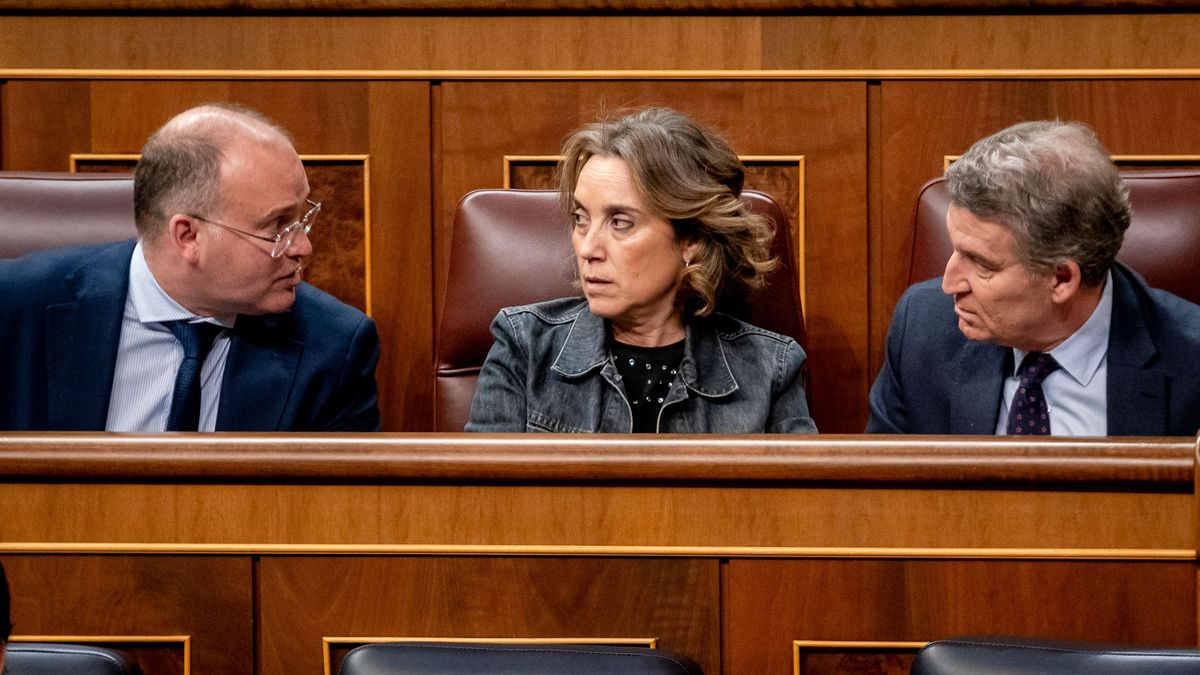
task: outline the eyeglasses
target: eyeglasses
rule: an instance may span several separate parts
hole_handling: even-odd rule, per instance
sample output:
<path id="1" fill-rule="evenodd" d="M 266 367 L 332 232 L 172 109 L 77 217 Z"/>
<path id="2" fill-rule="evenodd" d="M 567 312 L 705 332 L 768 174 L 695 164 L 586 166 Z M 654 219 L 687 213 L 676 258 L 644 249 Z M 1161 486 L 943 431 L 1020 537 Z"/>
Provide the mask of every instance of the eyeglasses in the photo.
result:
<path id="1" fill-rule="evenodd" d="M 273 247 L 270 253 L 272 258 L 279 258 L 292 244 L 300 231 L 307 235 L 311 230 L 316 217 L 322 207 L 321 203 L 306 199 L 305 201 L 310 207 L 303 217 L 289 224 L 272 237 L 258 235 L 194 214 L 186 214 L 191 217 L 252 238 L 272 243 Z"/>

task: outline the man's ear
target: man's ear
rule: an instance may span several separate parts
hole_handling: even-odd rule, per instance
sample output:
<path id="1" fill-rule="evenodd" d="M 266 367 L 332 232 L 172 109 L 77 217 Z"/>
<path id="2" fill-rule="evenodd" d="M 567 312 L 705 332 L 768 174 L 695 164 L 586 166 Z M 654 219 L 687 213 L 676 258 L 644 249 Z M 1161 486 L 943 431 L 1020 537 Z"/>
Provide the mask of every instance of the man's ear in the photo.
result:
<path id="1" fill-rule="evenodd" d="M 185 214 L 175 214 L 169 220 L 163 235 L 164 243 L 170 249 L 175 251 L 190 264 L 196 263 L 199 259 L 198 220 Z"/>
<path id="2" fill-rule="evenodd" d="M 1057 304 L 1064 304 L 1077 294 L 1082 284 L 1081 271 L 1077 262 L 1068 260 L 1058 264 L 1054 269 L 1051 290 L 1051 300 Z"/>

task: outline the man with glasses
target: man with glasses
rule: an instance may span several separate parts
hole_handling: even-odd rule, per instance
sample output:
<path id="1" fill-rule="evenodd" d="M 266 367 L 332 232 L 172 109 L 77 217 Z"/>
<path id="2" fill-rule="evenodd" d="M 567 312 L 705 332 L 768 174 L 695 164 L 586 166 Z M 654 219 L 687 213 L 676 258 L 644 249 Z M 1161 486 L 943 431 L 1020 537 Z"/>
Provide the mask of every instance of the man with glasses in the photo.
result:
<path id="1" fill-rule="evenodd" d="M 236 430 L 371 431 L 379 428 L 375 376 L 380 344 L 371 318 L 301 281 L 304 262 L 313 249 L 309 236 L 322 205 L 309 198 L 308 180 L 288 132 L 256 112 L 235 105 L 213 104 L 184 111 L 155 132 L 144 146 L 133 179 L 137 240 L 39 253 L 0 263 L 0 429 L 150 431 Z"/>

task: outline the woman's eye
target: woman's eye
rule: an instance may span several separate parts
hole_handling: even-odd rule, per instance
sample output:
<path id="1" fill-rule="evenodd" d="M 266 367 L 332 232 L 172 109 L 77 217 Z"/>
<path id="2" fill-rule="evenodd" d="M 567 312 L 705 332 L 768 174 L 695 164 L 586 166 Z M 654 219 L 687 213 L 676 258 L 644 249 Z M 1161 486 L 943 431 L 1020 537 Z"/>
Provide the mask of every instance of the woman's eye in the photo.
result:
<path id="1" fill-rule="evenodd" d="M 577 228 L 586 227 L 588 223 L 586 215 L 581 212 L 577 212 L 573 214 L 574 221 L 574 226 Z"/>
<path id="2" fill-rule="evenodd" d="M 612 227 L 616 230 L 620 231 L 627 230 L 635 225 L 631 219 L 624 217 L 617 217 L 612 219 Z"/>

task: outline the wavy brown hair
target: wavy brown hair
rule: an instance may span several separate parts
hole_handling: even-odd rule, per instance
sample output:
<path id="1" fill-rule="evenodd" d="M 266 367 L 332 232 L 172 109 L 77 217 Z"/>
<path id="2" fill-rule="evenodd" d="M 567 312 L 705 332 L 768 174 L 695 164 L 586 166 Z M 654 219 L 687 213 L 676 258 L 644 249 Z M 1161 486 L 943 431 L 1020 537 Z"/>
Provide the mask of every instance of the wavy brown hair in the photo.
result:
<path id="1" fill-rule="evenodd" d="M 677 301 L 686 316 L 705 316 L 713 312 L 721 300 L 729 294 L 748 293 L 764 286 L 766 273 L 778 265 L 769 252 L 775 229 L 771 220 L 751 212 L 741 197 L 746 168 L 723 138 L 671 108 L 645 108 L 614 118 L 591 123 L 573 132 L 565 142 L 558 171 L 561 209 L 569 222 L 573 222 L 574 194 L 580 172 L 592 156 L 620 158 L 630 169 L 641 195 L 655 214 L 670 221 L 678 238 L 699 242 L 698 253 L 684 269 Z"/>
<path id="2" fill-rule="evenodd" d="M 946 172 L 946 186 L 951 202 L 978 217 L 1005 225 L 1013 235 L 1021 261 L 1029 271 L 1045 273 L 1068 259 L 1078 263 L 1084 285 L 1100 285 L 1115 261 L 1132 216 L 1128 190 L 1105 148 L 1101 145 L 1094 131 L 1081 123 L 1056 121 L 1030 121 L 1011 126 L 973 144 Z"/>

